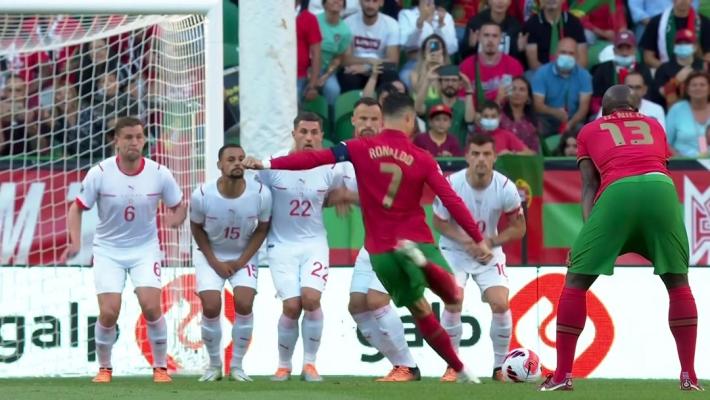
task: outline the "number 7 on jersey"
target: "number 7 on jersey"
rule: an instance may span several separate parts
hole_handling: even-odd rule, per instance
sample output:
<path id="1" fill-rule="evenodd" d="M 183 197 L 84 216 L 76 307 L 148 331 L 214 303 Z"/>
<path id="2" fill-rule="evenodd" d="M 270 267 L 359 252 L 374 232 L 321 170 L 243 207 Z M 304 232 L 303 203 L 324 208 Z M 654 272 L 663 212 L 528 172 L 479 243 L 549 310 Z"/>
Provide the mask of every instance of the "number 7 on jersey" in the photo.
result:
<path id="1" fill-rule="evenodd" d="M 393 163 L 389 163 L 385 162 L 380 164 L 380 172 L 391 175 L 390 182 L 385 195 L 382 202 L 383 207 L 388 209 L 392 207 L 394 199 L 397 193 L 401 183 L 402 174 L 402 170 L 397 164 Z"/>

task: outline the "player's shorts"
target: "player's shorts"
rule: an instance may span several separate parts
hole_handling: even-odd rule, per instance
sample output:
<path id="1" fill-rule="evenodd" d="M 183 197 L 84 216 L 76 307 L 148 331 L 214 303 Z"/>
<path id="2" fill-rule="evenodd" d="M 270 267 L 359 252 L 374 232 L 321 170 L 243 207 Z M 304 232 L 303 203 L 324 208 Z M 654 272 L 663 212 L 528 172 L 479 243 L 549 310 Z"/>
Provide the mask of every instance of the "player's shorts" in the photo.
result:
<path id="1" fill-rule="evenodd" d="M 423 269 L 417 266 L 407 257 L 394 251 L 377 254 L 370 254 L 370 259 L 374 270 L 377 276 L 390 295 L 395 304 L 399 307 L 406 307 L 412 305 L 422 298 L 424 294 L 424 290 L 427 286 L 426 278 Z M 418 248 L 422 251 L 428 260 L 440 266 L 449 272 L 452 272 L 446 261 L 441 254 L 437 246 L 430 243 L 417 243 Z"/>
<path id="2" fill-rule="evenodd" d="M 288 244 L 280 243 L 269 244 L 267 248 L 269 269 L 278 295 L 282 300 L 301 296 L 301 288 L 306 287 L 323 292 L 326 285 L 329 267 L 329 249 L 326 243 L 317 242 L 311 243 Z"/>
<path id="3" fill-rule="evenodd" d="M 124 288 L 127 274 L 129 275 L 134 287 L 147 287 L 162 288 L 161 279 L 161 268 L 162 256 L 159 246 L 154 245 L 133 249 L 109 249 L 96 246 L 93 247 L 93 259 L 94 281 L 97 294 L 108 293 L 122 293 Z"/>
<path id="4" fill-rule="evenodd" d="M 482 300 L 485 290 L 491 287 L 499 286 L 509 288 L 509 281 L 505 270 L 506 266 L 506 255 L 501 251 L 494 251 L 494 258 L 486 265 L 482 265 L 464 251 L 457 249 L 452 249 L 441 247 L 441 253 L 448 263 L 452 270 L 459 287 L 465 288 L 469 275 L 477 285 L 480 291 Z"/>
<path id="5" fill-rule="evenodd" d="M 357 256 L 354 266 L 350 289 L 350 293 L 360 293 L 367 294 L 369 290 L 374 290 L 386 294 L 388 293 L 378 278 L 373 269 L 369 253 L 363 248 L 361 248 Z"/>
<path id="6" fill-rule="evenodd" d="M 221 292 L 224 289 L 225 279 L 218 275 L 215 271 L 209 264 L 206 258 L 201 251 L 196 250 L 193 254 L 193 262 L 195 267 L 196 283 L 198 293 L 205 291 L 212 290 Z M 255 255 L 245 267 L 233 274 L 227 279 L 232 287 L 247 287 L 256 290 L 257 286 L 258 268 Z"/>
<path id="7" fill-rule="evenodd" d="M 687 274 L 689 262 L 689 246 L 681 209 L 675 186 L 670 178 L 662 174 L 646 174 L 622 179 L 613 183 L 605 189 L 594 206 L 588 219 L 571 248 L 569 272 L 590 275 L 611 275 L 618 255 L 631 252 L 636 253 L 650 260 L 654 267 L 654 274 Z"/>

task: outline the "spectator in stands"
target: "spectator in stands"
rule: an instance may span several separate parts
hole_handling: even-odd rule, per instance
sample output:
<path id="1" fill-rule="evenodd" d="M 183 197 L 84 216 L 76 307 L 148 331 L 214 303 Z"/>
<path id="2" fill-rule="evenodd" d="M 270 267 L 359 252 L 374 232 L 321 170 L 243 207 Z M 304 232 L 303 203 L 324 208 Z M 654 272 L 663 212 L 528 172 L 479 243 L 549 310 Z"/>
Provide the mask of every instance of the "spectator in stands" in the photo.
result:
<path id="1" fill-rule="evenodd" d="M 400 46 L 407 56 L 407 60 L 401 69 L 399 75 L 401 80 L 410 88 L 414 88 L 411 79 L 411 74 L 417 63 L 422 45 L 433 34 L 438 35 L 443 42 L 445 51 L 451 56 L 458 51 L 458 43 L 452 16 L 442 7 L 436 7 L 434 0 L 413 0 L 413 7 L 401 10 L 398 16 L 400 35 Z"/>
<path id="2" fill-rule="evenodd" d="M 540 153 L 539 133 L 537 123 L 537 118 L 534 113 L 532 102 L 533 96 L 530 83 L 523 76 L 513 78 L 511 91 L 506 102 L 503 102 L 500 126 L 504 129 L 513 132 L 525 145 L 536 153 Z"/>
<path id="3" fill-rule="evenodd" d="M 648 67 L 636 61 L 636 40 L 634 35 L 631 31 L 625 30 L 617 33 L 614 38 L 614 59 L 600 64 L 595 67 L 593 75 L 593 92 L 591 110 L 592 113 L 596 113 L 601 107 L 601 99 L 608 88 L 616 84 L 623 83 L 627 74 L 633 71 L 637 71 L 642 74 L 644 79 L 648 84 L 652 84 L 652 76 Z"/>
<path id="4" fill-rule="evenodd" d="M 586 41 L 588 45 L 593 44 L 600 40 L 603 41 L 613 42 L 615 38 L 616 33 L 627 29 L 626 10 L 623 0 L 613 0 L 615 9 L 612 13 L 610 2 L 607 2 L 598 6 L 581 17 L 581 22 L 585 30 Z"/>
<path id="5" fill-rule="evenodd" d="M 674 39 L 678 31 L 686 29 L 693 33 L 693 41 L 701 50 L 706 61 L 710 61 L 710 20 L 696 12 L 692 5 L 690 0 L 673 0 L 673 5 L 669 7 L 661 14 L 650 19 L 641 42 L 644 61 L 650 68 L 658 68 L 673 58 L 674 52 Z"/>
<path id="6" fill-rule="evenodd" d="M 499 105 L 495 102 L 491 101 L 486 101 L 480 109 L 480 118 L 477 124 L 477 128 L 474 133 L 490 135 L 494 138 L 496 153 L 500 155 L 512 153 L 513 154 L 530 155 L 535 153 L 529 148 L 513 133 L 500 127 L 501 110 Z"/>
<path id="7" fill-rule="evenodd" d="M 642 74 L 636 71 L 632 71 L 627 74 L 624 82 L 623 83 L 631 88 L 631 89 L 641 100 L 639 108 L 640 113 L 657 120 L 665 130 L 665 112 L 662 106 L 645 98 L 648 91 L 648 87 Z M 600 108 L 596 117 L 597 118 L 602 116 Z"/>
<path id="8" fill-rule="evenodd" d="M 646 27 L 649 23 L 652 17 L 661 14 L 664 10 L 672 5 L 672 0 L 628 0 L 628 7 L 632 21 L 636 28 L 635 33 L 638 38 L 642 38 Z"/>
<path id="9" fill-rule="evenodd" d="M 5 108 L 10 113 L 4 116 L 5 123 L 13 126 L 19 124 L 24 124 L 27 119 L 31 120 L 35 117 L 39 104 L 39 100 L 38 96 L 29 94 L 30 89 L 28 83 L 18 75 L 12 73 L 5 81 L 0 97 L 6 104 Z M 6 139 L 11 136 L 6 135 Z"/>
<path id="10" fill-rule="evenodd" d="M 522 62 L 526 62 L 524 55 L 528 34 L 521 32 L 521 24 L 513 15 L 509 14 L 511 0 L 489 0 L 488 2 L 490 7 L 483 10 L 471 18 L 468 22 L 466 28 L 466 33 L 459 52 L 462 58 L 478 53 L 479 31 L 483 24 L 492 22 L 499 25 L 502 31 L 501 44 L 501 51 L 517 59 Z"/>
<path id="11" fill-rule="evenodd" d="M 427 98 L 437 98 L 439 95 L 437 85 L 430 85 L 430 81 L 427 78 L 429 75 L 435 73 L 437 69 L 445 65 L 452 64 L 442 38 L 436 34 L 432 34 L 423 42 L 419 52 L 417 64 L 411 74 L 411 82 L 413 90 L 416 94 L 420 90 L 419 85 L 427 86 L 421 90 L 428 90 Z"/>
<path id="12" fill-rule="evenodd" d="M 528 66 L 531 70 L 536 70 L 551 60 L 551 56 L 557 54 L 558 46 L 563 39 L 570 38 L 575 41 L 577 48 L 575 53 L 578 55 L 577 64 L 583 68 L 587 66 L 587 46 L 583 28 L 579 19 L 567 12 L 562 12 L 562 0 L 542 0 L 542 9 L 540 13 L 532 16 L 525 22 L 524 31 L 529 34 L 526 50 L 526 55 Z"/>
<path id="13" fill-rule="evenodd" d="M 440 157 L 463 156 L 463 152 L 457 138 L 448 132 L 451 127 L 452 117 L 453 114 L 451 108 L 444 104 L 437 104 L 430 109 L 428 123 L 429 128 L 427 132 L 418 134 L 413 141 L 415 145 L 428 151 L 435 157 Z"/>
<path id="14" fill-rule="evenodd" d="M 481 51 L 477 54 L 471 55 L 460 64 L 461 73 L 474 83 L 474 88 L 477 104 L 481 104 L 485 100 L 492 100 L 502 104 L 511 89 L 512 78 L 523 75 L 523 67 L 516 59 L 502 52 L 501 47 L 502 31 L 498 24 L 491 22 L 487 22 L 480 27 L 479 36 Z"/>
<path id="15" fill-rule="evenodd" d="M 380 84 L 398 79 L 399 47 L 399 27 L 396 20 L 378 11 L 384 0 L 360 0 L 362 11 L 345 19 L 353 36 L 352 42 L 345 54 L 345 68 L 337 74 L 342 92 L 362 89 L 365 85 L 374 65 L 383 63 L 383 71 L 379 79 Z"/>
<path id="16" fill-rule="evenodd" d="M 664 63 L 657 70 L 655 76 L 654 87 L 657 88 L 657 95 L 653 98 L 667 109 L 671 107 L 676 101 L 682 97 L 682 84 L 692 71 L 701 71 L 706 69 L 706 64 L 697 54 L 694 34 L 691 30 L 684 29 L 677 32 L 673 49 L 675 57 Z"/>
<path id="17" fill-rule="evenodd" d="M 685 98 L 672 106 L 667 115 L 667 138 L 674 154 L 683 157 L 701 157 L 708 156 L 708 143 L 706 133 L 710 125 L 710 75 L 706 72 L 694 71 L 689 74 L 685 82 Z"/>
<path id="18" fill-rule="evenodd" d="M 344 4 L 341 13 L 342 19 L 352 15 L 359 13 L 361 10 L 360 4 L 358 0 L 341 0 Z M 311 13 L 317 16 L 327 11 L 326 3 L 325 1 L 321 2 L 317 0 L 311 0 L 309 3 L 308 8 Z"/>
<path id="19" fill-rule="evenodd" d="M 299 102 L 302 99 L 309 101 L 315 99 L 318 95 L 318 82 L 321 70 L 321 46 L 322 38 L 317 18 L 302 4 L 303 0 L 295 0 L 295 4 L 297 8 L 296 27 L 297 53 L 297 90 Z"/>
<path id="20" fill-rule="evenodd" d="M 67 142 L 68 132 L 78 129 L 79 123 L 79 111 L 81 107 L 80 99 L 75 86 L 66 81 L 59 81 L 55 83 L 53 94 L 53 107 L 43 112 L 43 119 L 50 127 L 52 133 L 53 147 L 61 149 L 58 155 L 69 155 L 64 147 Z M 74 132 L 73 136 L 76 137 L 78 133 Z"/>
<path id="21" fill-rule="evenodd" d="M 454 21 L 459 42 L 465 41 L 466 29 L 466 25 L 474 16 L 478 14 L 479 10 L 483 8 L 485 1 L 479 0 L 450 0 L 450 5 L 448 8 L 451 12 Z"/>
<path id="22" fill-rule="evenodd" d="M 476 114 L 474 107 L 473 95 L 474 93 L 471 83 L 465 75 L 460 72 L 458 67 L 454 65 L 450 65 L 441 67 L 427 76 L 431 85 L 438 81 L 439 89 L 439 98 L 433 99 L 427 99 L 427 95 L 428 91 L 423 84 L 415 95 L 415 108 L 418 115 L 423 117 L 428 114 L 430 109 L 437 104 L 446 104 L 452 111 L 452 126 L 450 132 L 459 139 L 459 143 L 464 143 L 468 134 L 468 125 L 474 123 Z M 464 99 L 459 98 L 459 92 L 464 89 L 465 95 Z"/>
<path id="23" fill-rule="evenodd" d="M 340 87 L 335 73 L 338 71 L 343 63 L 344 55 L 352 40 L 352 36 L 349 27 L 340 16 L 346 2 L 346 0 L 322 0 L 323 7 L 325 11 L 317 16 L 322 38 L 321 49 L 321 64 L 322 62 L 321 74 L 317 82 L 317 87 L 321 89 L 329 105 L 334 105 L 336 99 L 340 93 Z"/>
<path id="24" fill-rule="evenodd" d="M 561 157 L 576 157 L 577 153 L 577 143 L 576 134 L 568 132 L 561 136 L 557 149 L 553 153 L 553 155 Z"/>
<path id="25" fill-rule="evenodd" d="M 534 96 L 534 106 L 541 123 L 541 131 L 543 136 L 549 136 L 557 133 L 576 132 L 586 120 L 589 109 L 592 92 L 592 80 L 588 71 L 576 63 L 577 51 L 577 43 L 571 38 L 566 37 L 560 40 L 555 60 L 544 65 L 536 71 L 532 84 Z"/>
<path id="26" fill-rule="evenodd" d="M 79 92 L 83 102 L 90 102 L 92 97 L 98 86 L 98 79 L 105 73 L 109 71 L 115 71 L 118 66 L 118 56 L 113 52 L 105 39 L 96 39 L 83 45 L 80 49 L 78 56 L 80 57 L 79 64 L 72 81 L 80 83 Z"/>

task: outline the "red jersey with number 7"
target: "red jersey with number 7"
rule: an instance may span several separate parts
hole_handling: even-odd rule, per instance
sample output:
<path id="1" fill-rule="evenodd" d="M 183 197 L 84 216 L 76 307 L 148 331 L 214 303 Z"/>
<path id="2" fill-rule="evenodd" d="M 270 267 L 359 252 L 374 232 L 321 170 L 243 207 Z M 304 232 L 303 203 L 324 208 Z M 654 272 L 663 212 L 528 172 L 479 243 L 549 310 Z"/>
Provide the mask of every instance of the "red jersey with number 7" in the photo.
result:
<path id="1" fill-rule="evenodd" d="M 330 149 L 298 153 L 270 160 L 271 169 L 301 170 L 335 162 L 350 161 L 355 170 L 366 235 L 365 247 L 370 253 L 375 254 L 392 251 L 399 239 L 406 239 L 421 243 L 434 243 L 432 232 L 426 222 L 425 212 L 420 204 L 424 185 L 428 184 L 434 193 L 438 196 L 453 218 L 476 243 L 484 240 L 475 221 L 471 216 L 463 202 L 443 176 L 437 163 L 429 153 L 415 146 L 404 133 L 393 130 L 383 130 L 379 135 L 349 140 Z"/>
<path id="2" fill-rule="evenodd" d="M 667 161 L 671 154 L 664 129 L 656 120 L 636 112 L 623 111 L 614 113 L 600 118 L 584 126 L 577 136 L 577 162 L 586 159 L 591 159 L 601 176 L 601 182 L 596 198 L 612 183 L 622 178 L 656 172 L 670 175 L 667 166 Z"/>

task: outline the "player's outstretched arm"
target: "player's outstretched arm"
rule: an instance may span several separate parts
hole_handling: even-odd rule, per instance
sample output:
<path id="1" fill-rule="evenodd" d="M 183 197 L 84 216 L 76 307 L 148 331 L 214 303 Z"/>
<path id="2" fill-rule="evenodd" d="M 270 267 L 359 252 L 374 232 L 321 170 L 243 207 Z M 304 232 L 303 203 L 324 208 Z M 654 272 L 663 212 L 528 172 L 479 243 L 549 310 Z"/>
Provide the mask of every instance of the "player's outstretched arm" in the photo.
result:
<path id="1" fill-rule="evenodd" d="M 184 201 L 182 201 L 176 206 L 168 209 L 168 211 L 165 216 L 165 220 L 168 225 L 173 228 L 176 228 L 182 225 L 186 217 L 187 213 L 187 203 Z"/>
<path id="2" fill-rule="evenodd" d="M 590 214 L 593 207 L 595 197 L 600 185 L 600 178 L 599 173 L 592 161 L 588 157 L 579 161 L 579 167 L 582 179 L 582 202 L 583 220 L 586 222 Z"/>
<path id="3" fill-rule="evenodd" d="M 67 260 L 71 259 L 77 255 L 81 248 L 81 221 L 83 210 L 76 201 L 71 204 L 67 214 L 68 238 L 67 247 L 64 254 L 61 258 L 61 262 L 66 263 Z"/>

